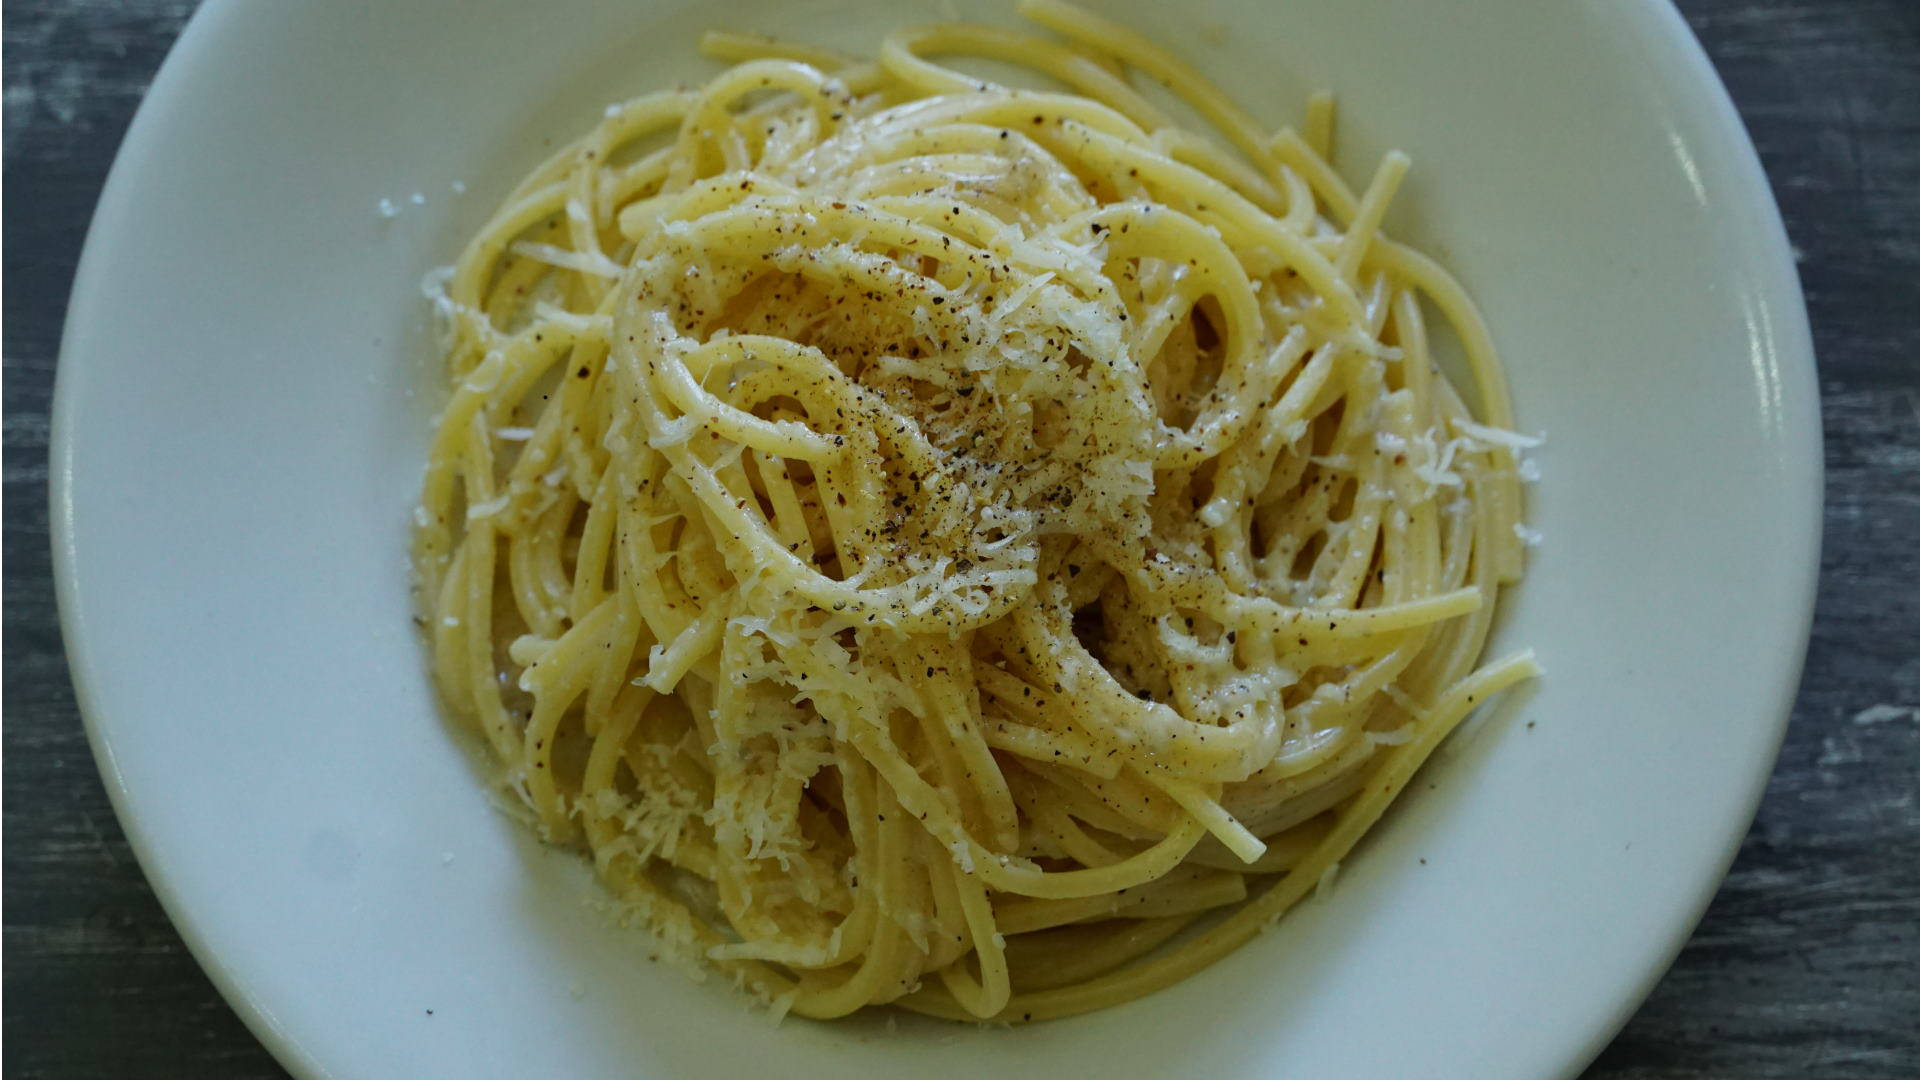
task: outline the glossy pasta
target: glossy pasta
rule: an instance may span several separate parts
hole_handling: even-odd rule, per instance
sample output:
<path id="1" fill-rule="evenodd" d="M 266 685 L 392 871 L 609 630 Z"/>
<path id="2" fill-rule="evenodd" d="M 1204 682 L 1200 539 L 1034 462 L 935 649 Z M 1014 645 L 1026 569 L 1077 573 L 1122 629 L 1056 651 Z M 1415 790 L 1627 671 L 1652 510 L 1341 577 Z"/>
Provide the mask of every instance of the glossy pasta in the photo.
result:
<path id="1" fill-rule="evenodd" d="M 668 942 L 794 1013 L 829 1018 L 882 1002 L 953 1018 L 1043 1019 L 1124 1001 L 1184 977 L 1241 944 L 1327 877 L 1445 735 L 1483 699 L 1536 671 L 1529 656 L 1481 661 L 1498 591 L 1523 568 L 1518 449 L 1499 361 L 1475 307 L 1444 269 L 1379 228 L 1409 159 L 1390 153 L 1357 192 L 1330 167 L 1331 100 L 1312 99 L 1302 132 L 1268 133 L 1181 62 L 1126 29 L 1053 0 L 1021 5 L 1052 37 L 961 24 L 898 31 L 871 63 L 765 40 L 710 34 L 707 51 L 735 64 L 700 88 L 619 103 L 517 187 L 436 287 L 452 394 L 432 443 L 416 537 L 421 606 L 444 699 L 483 734 L 545 837 L 586 847 L 613 893 Z M 1438 311 L 1464 345 L 1474 411 L 1429 357 L 1428 313 Z M 1057 89 L 1011 89 L 945 65 L 960 54 L 1025 66 Z M 1139 85 L 1166 86 L 1224 139 L 1180 126 Z"/>

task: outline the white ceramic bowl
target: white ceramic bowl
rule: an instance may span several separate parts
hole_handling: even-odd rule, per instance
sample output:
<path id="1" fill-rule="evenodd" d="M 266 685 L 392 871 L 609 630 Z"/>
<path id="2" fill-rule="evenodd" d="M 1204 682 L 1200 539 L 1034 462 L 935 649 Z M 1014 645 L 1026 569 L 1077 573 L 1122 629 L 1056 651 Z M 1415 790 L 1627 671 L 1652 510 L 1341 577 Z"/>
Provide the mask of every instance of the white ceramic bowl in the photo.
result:
<path id="1" fill-rule="evenodd" d="M 726 990 L 648 963 L 645 936 L 604 924 L 587 869 L 492 810 L 463 744 L 436 715 L 407 610 L 406 526 L 439 381 L 416 287 L 543 152 L 541 133 L 582 130 L 606 101 L 709 71 L 693 50 L 701 28 L 756 29 L 865 48 L 889 25 L 948 14 L 934 2 L 421 0 L 381 4 L 209 3 L 186 31 L 139 113 L 101 200 L 73 296 L 55 407 L 54 527 L 69 658 L 108 789 L 161 899 L 212 977 L 271 1050 L 301 1076 L 876 1076 L 1255 1075 L 1542 1077 L 1573 1073 L 1603 1045 L 1670 961 L 1726 868 L 1772 762 L 1799 672 L 1815 577 L 1820 482 L 1816 398 L 1804 312 L 1777 214 L 1737 117 L 1685 25 L 1662 3 L 1132 0 L 1101 5 L 1192 57 L 1266 121 L 1292 121 L 1309 89 L 1339 91 L 1341 160 L 1357 179 L 1392 145 L 1416 162 L 1391 226 L 1442 255 L 1477 293 L 1509 359 L 1522 427 L 1550 433 L 1531 519 L 1546 535 L 1495 647 L 1533 643 L 1551 673 L 1446 751 L 1346 867 L 1335 889 L 1216 967 L 1172 989 L 1106 1013 L 1012 1031 L 875 1020 L 768 1027 Z M 1009 19 L 1001 5 L 959 4 L 965 14 Z"/>

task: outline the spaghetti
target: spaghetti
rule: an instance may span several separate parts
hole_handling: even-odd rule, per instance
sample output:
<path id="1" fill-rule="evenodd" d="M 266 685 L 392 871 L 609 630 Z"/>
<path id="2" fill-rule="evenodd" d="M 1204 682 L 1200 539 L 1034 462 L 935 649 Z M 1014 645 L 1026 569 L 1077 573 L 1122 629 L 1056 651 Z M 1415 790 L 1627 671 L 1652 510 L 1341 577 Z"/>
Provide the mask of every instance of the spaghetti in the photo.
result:
<path id="1" fill-rule="evenodd" d="M 1096 1009 L 1168 985 L 1231 951 L 1326 879 L 1449 731 L 1483 699 L 1537 671 L 1528 655 L 1480 662 L 1498 590 L 1523 568 L 1515 434 L 1499 363 L 1474 304 L 1438 264 L 1380 231 L 1408 158 L 1390 153 L 1358 193 L 1331 168 L 1332 101 L 1312 99 L 1303 133 L 1268 134 L 1188 67 L 1131 31 L 1054 0 L 1020 6 L 1057 39 L 962 24 L 899 31 L 868 64 L 763 39 L 710 34 L 707 51 L 735 64 L 701 88 L 627 100 L 520 183 L 436 289 L 453 392 L 432 443 L 415 539 L 420 586 L 440 691 L 484 735 L 546 838 L 585 844 L 610 888 L 658 933 L 786 1010 L 827 1018 L 883 1002 L 950 1018 L 1040 1019 Z M 1476 415 L 1429 356 L 1429 305 L 1464 343 Z M 1012 89 L 937 62 L 957 54 L 1023 66 L 1064 89 Z M 1167 87 L 1234 148 L 1182 127 L 1135 84 L 1140 75 Z"/>

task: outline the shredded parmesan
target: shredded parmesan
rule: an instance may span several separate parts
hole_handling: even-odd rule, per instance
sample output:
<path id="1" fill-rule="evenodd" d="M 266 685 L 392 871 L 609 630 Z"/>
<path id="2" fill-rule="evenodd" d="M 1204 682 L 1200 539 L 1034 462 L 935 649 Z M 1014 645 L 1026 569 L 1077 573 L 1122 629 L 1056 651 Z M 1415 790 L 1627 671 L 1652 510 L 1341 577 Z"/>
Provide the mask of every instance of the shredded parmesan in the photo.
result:
<path id="1" fill-rule="evenodd" d="M 515 254 L 534 259 L 562 268 L 609 279 L 617 279 L 622 273 L 621 267 L 598 251 L 582 253 L 573 251 L 550 244 L 527 241 L 517 241 L 511 245 L 511 251 Z"/>

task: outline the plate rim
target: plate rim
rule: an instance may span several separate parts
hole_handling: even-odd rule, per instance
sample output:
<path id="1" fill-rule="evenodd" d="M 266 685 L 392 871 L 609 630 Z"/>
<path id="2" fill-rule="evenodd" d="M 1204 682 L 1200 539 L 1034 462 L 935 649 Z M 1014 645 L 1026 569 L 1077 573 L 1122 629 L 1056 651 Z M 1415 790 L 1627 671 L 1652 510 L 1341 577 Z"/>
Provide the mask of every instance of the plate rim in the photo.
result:
<path id="1" fill-rule="evenodd" d="M 191 957 L 247 1029 L 277 1063 L 301 1080 L 331 1080 L 333 1076 L 310 1048 L 276 1025 L 271 1011 L 220 952 L 167 869 L 156 840 L 130 805 L 134 796 L 120 769 L 107 720 L 93 700 L 92 683 L 101 677 L 90 655 L 84 616 L 80 611 L 73 523 L 74 392 L 69 374 L 76 364 L 73 330 L 86 319 L 98 273 L 93 269 L 117 219 L 127 213 L 132 197 L 128 175 L 146 143 L 157 137 L 153 118 L 203 52 L 213 25 L 236 11 L 243 0 L 205 0 L 189 17 L 142 96 L 116 150 L 87 227 L 69 294 L 56 362 L 49 432 L 49 529 L 58 626 L 69 677 L 87 741 L 111 807 L 146 882 Z"/>

